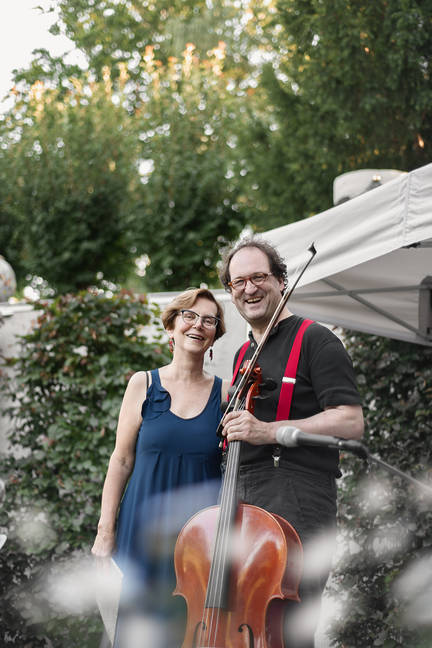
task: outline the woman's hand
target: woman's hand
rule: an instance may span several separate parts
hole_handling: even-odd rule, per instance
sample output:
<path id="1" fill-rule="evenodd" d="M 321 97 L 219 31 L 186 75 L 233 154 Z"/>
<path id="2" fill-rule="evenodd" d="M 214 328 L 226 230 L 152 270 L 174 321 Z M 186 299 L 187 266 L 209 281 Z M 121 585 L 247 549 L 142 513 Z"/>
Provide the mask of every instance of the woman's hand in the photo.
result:
<path id="1" fill-rule="evenodd" d="M 113 554 L 115 547 L 115 531 L 110 532 L 100 530 L 95 539 L 91 552 L 96 558 L 109 558 Z"/>

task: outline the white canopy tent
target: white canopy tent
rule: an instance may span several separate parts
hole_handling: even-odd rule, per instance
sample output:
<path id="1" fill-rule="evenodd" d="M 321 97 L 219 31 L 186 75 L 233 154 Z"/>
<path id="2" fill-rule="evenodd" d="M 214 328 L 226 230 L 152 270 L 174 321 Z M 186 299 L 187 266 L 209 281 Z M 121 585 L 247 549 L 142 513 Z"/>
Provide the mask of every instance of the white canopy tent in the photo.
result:
<path id="1" fill-rule="evenodd" d="M 318 252 L 289 301 L 289 309 L 299 315 L 346 328 L 425 345 L 432 346 L 432 163 L 407 174 L 403 174 L 381 186 L 310 218 L 271 230 L 263 234 L 264 238 L 275 244 L 287 263 L 290 281 L 294 281 L 298 267 L 308 258 L 307 250 L 313 241 Z"/>

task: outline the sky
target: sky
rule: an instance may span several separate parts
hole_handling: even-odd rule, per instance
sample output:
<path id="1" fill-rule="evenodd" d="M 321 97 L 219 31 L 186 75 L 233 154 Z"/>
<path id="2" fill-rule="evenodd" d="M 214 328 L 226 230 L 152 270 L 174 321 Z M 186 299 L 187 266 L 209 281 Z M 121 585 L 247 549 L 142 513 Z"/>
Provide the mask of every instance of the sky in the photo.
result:
<path id="1" fill-rule="evenodd" d="M 44 15 L 38 7 L 47 9 L 53 0 L 11 0 L 0 0 L 0 99 L 3 99 L 12 87 L 12 72 L 14 68 L 27 67 L 32 58 L 32 50 L 39 48 L 46 48 L 54 55 L 59 55 L 65 52 L 72 52 L 69 56 L 70 60 L 78 60 L 73 53 L 73 44 L 64 36 L 54 36 L 49 33 L 49 29 L 55 20 L 55 14 Z M 0 112 L 4 112 L 9 103 L 3 100 L 0 104 Z"/>

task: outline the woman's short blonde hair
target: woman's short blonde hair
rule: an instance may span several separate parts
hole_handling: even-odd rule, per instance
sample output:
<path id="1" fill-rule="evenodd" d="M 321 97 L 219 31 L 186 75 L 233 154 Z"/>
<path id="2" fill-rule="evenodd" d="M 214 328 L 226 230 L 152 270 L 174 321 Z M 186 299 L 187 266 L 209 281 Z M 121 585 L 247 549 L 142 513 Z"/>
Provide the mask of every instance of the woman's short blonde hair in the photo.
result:
<path id="1" fill-rule="evenodd" d="M 189 309 L 194 305 L 198 298 L 203 297 L 213 302 L 217 308 L 217 316 L 219 320 L 216 329 L 215 340 L 221 337 L 226 331 L 224 319 L 224 315 L 222 305 L 216 299 L 210 290 L 205 288 L 193 288 L 185 291 L 175 297 L 165 308 L 162 313 L 161 317 L 164 328 L 167 330 L 174 328 L 174 321 L 176 317 L 182 309 Z"/>

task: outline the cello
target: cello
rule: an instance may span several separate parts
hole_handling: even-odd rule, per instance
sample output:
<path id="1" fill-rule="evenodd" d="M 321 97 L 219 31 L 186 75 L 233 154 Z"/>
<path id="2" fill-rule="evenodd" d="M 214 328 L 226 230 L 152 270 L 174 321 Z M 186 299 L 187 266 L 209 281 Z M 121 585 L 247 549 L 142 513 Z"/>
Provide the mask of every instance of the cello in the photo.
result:
<path id="1" fill-rule="evenodd" d="M 174 556 L 177 585 L 173 593 L 184 597 L 187 607 L 187 620 L 183 648 L 283 648 L 283 600 L 299 601 L 298 588 L 301 579 L 303 551 L 300 539 L 294 528 L 282 517 L 255 506 L 238 502 L 236 493 L 241 441 L 231 441 L 228 445 L 226 466 L 219 505 L 207 508 L 194 515 L 184 526 L 177 539 Z M 254 399 L 258 396 L 262 378 L 257 360 L 270 332 L 298 282 L 316 253 L 313 244 L 309 249 L 311 256 L 291 289 L 285 291 L 252 358 L 241 370 L 242 376 L 219 426 L 219 432 L 227 412 L 243 409 L 253 412 Z"/>

